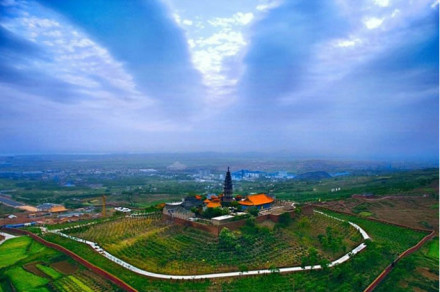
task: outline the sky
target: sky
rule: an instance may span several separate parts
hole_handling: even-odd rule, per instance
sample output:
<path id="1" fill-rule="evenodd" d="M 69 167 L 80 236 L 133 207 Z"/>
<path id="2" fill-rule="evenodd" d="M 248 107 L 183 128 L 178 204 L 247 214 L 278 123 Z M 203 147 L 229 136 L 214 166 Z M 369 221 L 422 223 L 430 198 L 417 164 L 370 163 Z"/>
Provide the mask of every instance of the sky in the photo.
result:
<path id="1" fill-rule="evenodd" d="M 178 0 L 109 1 L 105 0 L 41 1 L 0 0 L 0 154 L 72 153 L 231 152 L 291 153 L 298 157 L 368 159 L 439 160 L 439 3 L 433 0 L 331 0 L 327 1 L 307 0 L 212 0 L 208 1 Z"/>

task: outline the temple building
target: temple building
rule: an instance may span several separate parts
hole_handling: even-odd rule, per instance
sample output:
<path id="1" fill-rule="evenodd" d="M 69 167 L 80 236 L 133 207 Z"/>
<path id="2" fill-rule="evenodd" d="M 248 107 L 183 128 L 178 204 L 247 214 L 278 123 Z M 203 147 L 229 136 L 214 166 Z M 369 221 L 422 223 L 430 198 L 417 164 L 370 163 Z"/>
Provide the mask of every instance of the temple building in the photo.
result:
<path id="1" fill-rule="evenodd" d="M 258 209 L 266 209 L 270 208 L 274 200 L 273 198 L 266 194 L 253 194 L 255 195 L 250 195 L 246 197 L 247 198 L 243 200 L 238 202 L 242 207 L 244 210 L 251 207 L 255 207 Z"/>

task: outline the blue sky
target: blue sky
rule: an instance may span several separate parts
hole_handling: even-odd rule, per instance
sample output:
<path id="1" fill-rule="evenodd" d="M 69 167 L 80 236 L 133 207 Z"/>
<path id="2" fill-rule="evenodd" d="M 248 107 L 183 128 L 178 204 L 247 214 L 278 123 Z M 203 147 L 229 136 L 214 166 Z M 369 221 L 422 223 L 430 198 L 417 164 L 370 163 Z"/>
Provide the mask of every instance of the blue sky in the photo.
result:
<path id="1" fill-rule="evenodd" d="M 300 157 L 367 159 L 438 159 L 439 136 L 438 1 L 359 0 L 299 1 L 265 0 L 221 0 L 199 1 L 192 0 L 96 1 L 34 1 L 0 0 L 0 153 L 57 153 L 247 151 L 272 152 L 284 151 Z"/>

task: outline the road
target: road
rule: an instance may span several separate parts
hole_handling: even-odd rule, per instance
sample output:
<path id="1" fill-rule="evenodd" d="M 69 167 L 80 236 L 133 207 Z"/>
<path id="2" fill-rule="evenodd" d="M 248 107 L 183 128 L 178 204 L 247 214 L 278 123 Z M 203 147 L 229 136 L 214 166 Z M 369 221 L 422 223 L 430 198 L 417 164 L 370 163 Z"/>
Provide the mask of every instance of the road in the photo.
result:
<path id="1" fill-rule="evenodd" d="M 0 197 L 0 202 L 5 204 L 6 205 L 16 208 L 20 206 L 24 206 L 25 205 L 21 203 L 13 200 L 9 198 L 1 196 Z"/>

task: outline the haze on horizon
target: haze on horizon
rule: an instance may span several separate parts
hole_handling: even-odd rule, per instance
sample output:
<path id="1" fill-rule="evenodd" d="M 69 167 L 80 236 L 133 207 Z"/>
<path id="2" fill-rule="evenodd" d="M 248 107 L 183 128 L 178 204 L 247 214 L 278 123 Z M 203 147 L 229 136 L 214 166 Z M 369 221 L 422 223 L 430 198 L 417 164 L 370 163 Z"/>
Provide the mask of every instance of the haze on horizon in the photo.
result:
<path id="1" fill-rule="evenodd" d="M 309 157 L 322 157 L 438 160 L 439 146 L 439 60 L 438 1 L 348 0 L 314 1 L 248 0 L 238 1 L 228 0 L 196 1 L 192 0 L 96 1 L 0 0 L 0 154 L 56 153 L 151 152 L 276 152 L 281 151 Z"/>

